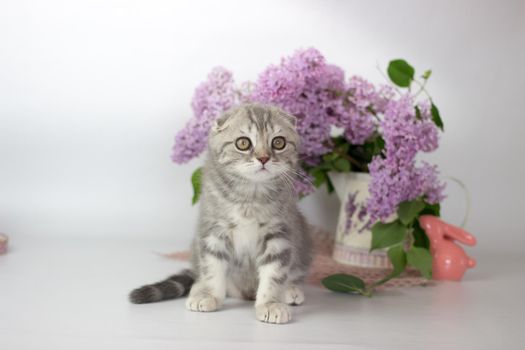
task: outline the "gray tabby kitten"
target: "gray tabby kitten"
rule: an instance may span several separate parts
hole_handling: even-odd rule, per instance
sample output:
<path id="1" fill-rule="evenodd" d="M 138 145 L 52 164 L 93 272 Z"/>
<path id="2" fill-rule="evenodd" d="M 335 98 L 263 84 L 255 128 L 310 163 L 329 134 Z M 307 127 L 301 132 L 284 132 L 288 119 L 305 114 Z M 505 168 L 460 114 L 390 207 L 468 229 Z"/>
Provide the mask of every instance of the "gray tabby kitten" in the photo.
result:
<path id="1" fill-rule="evenodd" d="M 210 312 L 220 308 L 226 296 L 255 300 L 256 317 L 263 322 L 276 323 L 286 323 L 292 319 L 288 305 L 298 305 L 304 302 L 304 295 L 300 287 L 311 261 L 309 228 L 296 206 L 297 198 L 291 181 L 297 176 L 299 137 L 295 129 L 295 118 L 275 107 L 249 104 L 226 111 L 216 122 L 210 134 L 208 160 L 203 169 L 202 181 L 203 185 L 197 235 L 192 246 L 192 268 L 158 283 L 141 287 L 131 292 L 130 298 L 132 303 L 147 303 L 180 297 L 190 292 L 185 306 L 192 311 Z"/>

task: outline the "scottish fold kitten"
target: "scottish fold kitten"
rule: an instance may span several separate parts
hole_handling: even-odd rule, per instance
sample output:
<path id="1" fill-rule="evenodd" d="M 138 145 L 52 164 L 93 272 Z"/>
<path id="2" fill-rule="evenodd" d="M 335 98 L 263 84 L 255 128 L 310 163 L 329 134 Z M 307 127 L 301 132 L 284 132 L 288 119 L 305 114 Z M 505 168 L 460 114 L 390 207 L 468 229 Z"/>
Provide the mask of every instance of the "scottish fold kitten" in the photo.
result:
<path id="1" fill-rule="evenodd" d="M 207 312 L 218 310 L 227 296 L 255 301 L 255 314 L 260 321 L 272 323 L 286 323 L 292 319 L 288 305 L 298 305 L 304 302 L 304 295 L 300 287 L 311 263 L 309 228 L 297 207 L 297 197 L 293 188 L 293 180 L 297 174 L 299 137 L 295 129 L 295 118 L 275 107 L 249 104 L 229 110 L 218 119 L 212 129 L 209 138 L 208 159 L 203 169 L 201 202 L 197 233 L 192 246 L 192 268 L 155 284 L 147 285 L 132 291 L 129 299 L 134 303 L 146 303 L 175 298 L 189 294 L 185 305 L 189 310 Z"/>

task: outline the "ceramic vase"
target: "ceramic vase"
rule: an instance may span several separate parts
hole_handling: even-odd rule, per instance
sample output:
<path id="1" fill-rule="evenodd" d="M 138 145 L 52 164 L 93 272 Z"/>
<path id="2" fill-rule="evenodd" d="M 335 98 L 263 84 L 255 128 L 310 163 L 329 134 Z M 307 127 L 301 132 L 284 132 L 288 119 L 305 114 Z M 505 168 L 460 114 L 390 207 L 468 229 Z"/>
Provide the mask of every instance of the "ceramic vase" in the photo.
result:
<path id="1" fill-rule="evenodd" d="M 373 268 L 390 268 L 391 266 L 385 250 L 375 250 L 370 253 L 372 234 L 370 229 L 372 225 L 369 221 L 369 217 L 366 212 L 366 202 L 369 196 L 368 188 L 371 178 L 369 174 L 356 172 L 344 173 L 331 172 L 329 175 L 341 204 L 336 232 L 333 254 L 333 258 L 338 262 L 354 266 Z"/>

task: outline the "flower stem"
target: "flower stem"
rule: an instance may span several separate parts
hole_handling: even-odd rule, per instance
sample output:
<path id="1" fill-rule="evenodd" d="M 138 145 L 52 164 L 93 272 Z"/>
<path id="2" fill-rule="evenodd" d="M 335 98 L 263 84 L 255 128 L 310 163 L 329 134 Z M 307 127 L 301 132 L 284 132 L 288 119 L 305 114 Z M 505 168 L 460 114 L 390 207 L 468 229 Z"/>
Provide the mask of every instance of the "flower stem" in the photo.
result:
<path id="1" fill-rule="evenodd" d="M 419 80 L 413 79 L 413 83 L 414 82 L 421 88 L 414 94 L 414 98 L 418 98 L 416 97 L 422 93 L 420 92 L 424 92 L 427 97 L 428 97 L 431 102 L 432 100 L 432 99 L 430 95 L 426 89 L 425 90 L 425 86 L 428 80 L 425 80 L 423 84 L 418 81 Z"/>
<path id="2" fill-rule="evenodd" d="M 362 171 L 364 172 L 368 172 L 368 168 L 366 164 L 363 164 L 358 161 L 346 153 L 342 152 L 341 151 L 339 148 L 335 148 L 334 151 L 334 153 L 347 160 L 352 164 L 354 165 Z"/>

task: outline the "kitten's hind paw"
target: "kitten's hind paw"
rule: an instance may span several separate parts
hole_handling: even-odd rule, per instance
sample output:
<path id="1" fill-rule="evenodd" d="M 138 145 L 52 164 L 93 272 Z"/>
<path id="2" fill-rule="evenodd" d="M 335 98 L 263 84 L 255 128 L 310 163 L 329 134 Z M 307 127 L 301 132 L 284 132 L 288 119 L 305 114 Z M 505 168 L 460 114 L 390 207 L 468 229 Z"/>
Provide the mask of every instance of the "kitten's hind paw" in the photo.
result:
<path id="1" fill-rule="evenodd" d="M 218 310 L 220 306 L 218 300 L 214 297 L 210 295 L 206 294 L 197 294 L 199 295 L 189 296 L 186 301 L 186 307 L 188 310 L 202 312 L 210 312 Z"/>
<path id="2" fill-rule="evenodd" d="M 289 308 L 286 304 L 282 303 L 267 303 L 267 304 L 256 306 L 256 315 L 257 319 L 263 322 L 278 324 L 282 324 L 287 323 L 291 320 L 291 313 Z"/>

